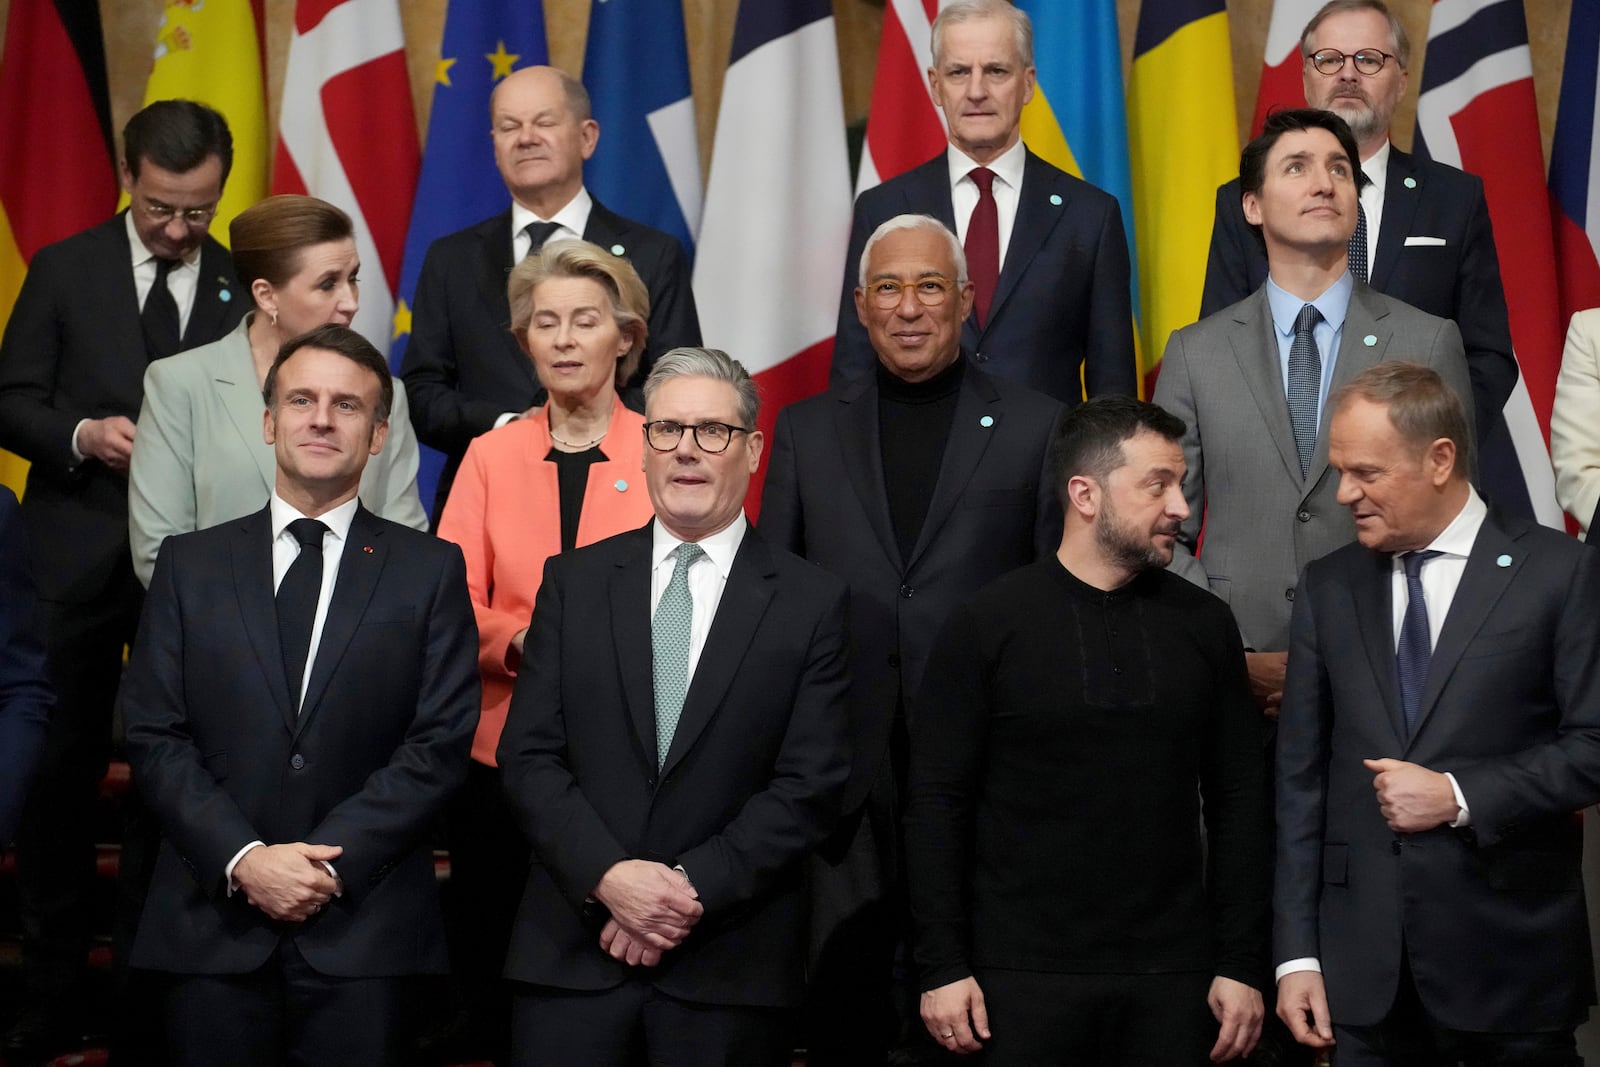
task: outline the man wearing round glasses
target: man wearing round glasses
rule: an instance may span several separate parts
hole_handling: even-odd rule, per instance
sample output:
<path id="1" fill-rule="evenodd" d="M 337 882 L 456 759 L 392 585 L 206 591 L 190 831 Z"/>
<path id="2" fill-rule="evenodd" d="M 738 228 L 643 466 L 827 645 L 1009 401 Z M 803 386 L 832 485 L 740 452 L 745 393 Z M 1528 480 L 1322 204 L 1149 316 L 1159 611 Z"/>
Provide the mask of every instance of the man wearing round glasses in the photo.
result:
<path id="1" fill-rule="evenodd" d="M 1309 22 L 1302 36 L 1304 94 L 1308 106 L 1334 111 L 1346 121 L 1357 141 L 1363 171 L 1372 182 L 1360 193 L 1362 220 L 1350 244 L 1351 273 L 1382 293 L 1459 324 L 1472 380 L 1474 425 L 1481 441 L 1495 424 L 1517 378 L 1504 295 L 1482 181 L 1455 168 L 1398 151 L 1390 140 L 1392 116 L 1407 90 L 1411 45 L 1404 27 L 1381 0 L 1329 0 Z M 1244 217 L 1237 180 L 1220 188 L 1200 314 L 1202 318 L 1249 296 L 1267 279 L 1266 252 Z"/>
<path id="2" fill-rule="evenodd" d="M 69 1015 L 80 1003 L 93 881 L 93 807 L 111 749 L 111 710 L 122 668 L 123 650 L 133 639 L 143 593 L 132 568 L 127 515 L 128 471 L 148 361 L 216 340 L 232 330 L 249 304 L 225 249 L 206 234 L 232 162 L 232 139 L 222 114 L 188 100 L 155 101 L 134 115 L 124 128 L 120 179 L 132 202 L 127 211 L 36 253 L 0 343 L 0 446 L 31 461 L 21 512 L 32 543 L 44 636 L 59 697 L 46 749 L 17 837 L 19 899 L 23 918 L 26 991 L 22 1012 L 5 1039 L 5 1052 L 21 1060 L 62 1052 L 78 1029 Z M 122 853 L 123 884 L 139 885 L 135 848 Z"/>

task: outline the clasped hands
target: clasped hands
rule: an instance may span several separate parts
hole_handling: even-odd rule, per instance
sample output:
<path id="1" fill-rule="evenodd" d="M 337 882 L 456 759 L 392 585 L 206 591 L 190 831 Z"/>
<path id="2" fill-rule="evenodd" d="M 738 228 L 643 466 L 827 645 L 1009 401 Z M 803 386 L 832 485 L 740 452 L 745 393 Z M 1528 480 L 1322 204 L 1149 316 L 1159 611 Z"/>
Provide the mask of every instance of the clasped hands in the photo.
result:
<path id="1" fill-rule="evenodd" d="M 235 864 L 232 876 L 250 903 L 275 920 L 289 922 L 304 922 L 340 893 L 339 883 L 324 864 L 337 860 L 342 853 L 342 847 L 293 842 L 274 845 L 259 845 L 248 850 Z"/>
<path id="2" fill-rule="evenodd" d="M 605 905 L 611 915 L 600 934 L 600 947 L 613 958 L 633 966 L 656 966 L 664 953 L 682 943 L 705 910 L 685 873 L 656 862 L 635 859 L 622 861 L 609 868 L 594 889 L 593 897 Z"/>

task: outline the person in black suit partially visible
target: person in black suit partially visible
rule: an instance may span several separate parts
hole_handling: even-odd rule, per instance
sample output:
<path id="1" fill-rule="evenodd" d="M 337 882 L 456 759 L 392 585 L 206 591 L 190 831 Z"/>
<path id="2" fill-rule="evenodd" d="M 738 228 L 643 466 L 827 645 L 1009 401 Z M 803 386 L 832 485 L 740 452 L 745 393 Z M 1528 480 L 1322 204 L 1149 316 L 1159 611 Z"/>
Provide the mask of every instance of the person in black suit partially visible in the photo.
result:
<path id="1" fill-rule="evenodd" d="M 623 399 L 638 407 L 638 387 L 658 356 L 671 348 L 701 343 L 685 249 L 672 236 L 616 214 L 594 199 L 583 184 L 583 163 L 595 151 L 600 135 L 585 88 L 576 78 L 554 67 L 528 67 L 509 74 L 497 85 L 489 102 L 495 160 L 513 202 L 507 211 L 433 242 L 426 255 L 416 290 L 413 326 L 400 371 L 407 388 L 418 439 L 446 455 L 433 510 L 436 522 L 470 440 L 542 403 L 545 394 L 511 332 L 505 278 L 513 265 L 554 237 L 578 237 L 628 259 L 647 287 L 649 297 L 648 342 L 641 365 Z"/>
<path id="2" fill-rule="evenodd" d="M 44 740 L 48 719 L 55 697 L 48 679 L 46 655 L 36 621 L 36 597 L 27 548 L 16 498 L 9 488 L 0 485 L 0 851 L 9 846 Z"/>
<path id="3" fill-rule="evenodd" d="M 43 627 L 58 699 L 39 772 L 18 835 L 18 891 L 23 930 L 26 994 L 19 1020 L 6 1037 L 6 1049 L 20 1058 L 61 1049 L 69 1040 L 88 949 L 88 899 L 94 879 L 92 807 L 111 752 L 111 712 L 126 646 L 133 638 L 143 590 L 131 567 L 126 480 L 148 362 L 217 339 L 232 330 L 249 304 L 223 247 L 207 235 L 232 161 L 232 137 L 220 113 L 189 100 L 156 101 L 131 117 L 124 130 L 120 177 L 131 206 L 106 222 L 40 250 L 31 265 L 0 343 L 0 444 L 31 462 L 22 510 L 36 569 Z"/>
<path id="4" fill-rule="evenodd" d="M 746 521 L 741 506 L 762 450 L 755 385 L 743 367 L 718 350 L 679 349 L 664 355 L 647 381 L 644 474 L 656 517 L 647 526 L 547 560 L 497 758 L 506 794 L 533 853 L 504 971 L 513 982 L 513 1063 L 521 1067 L 622 1067 L 643 1061 L 714 1067 L 787 1067 L 791 1057 L 789 1014 L 804 994 L 806 911 L 804 858 L 834 827 L 851 766 L 846 726 L 847 591 L 843 581 L 765 541 Z"/>
<path id="5" fill-rule="evenodd" d="M 842 287 L 830 382 L 836 386 L 872 372 L 878 358 L 855 308 L 856 272 L 867 238 L 886 220 L 902 214 L 931 214 L 958 235 L 965 248 L 975 289 L 974 308 L 963 323 L 962 342 L 976 366 L 998 377 L 1021 382 L 1070 406 L 1087 396 L 1136 393 L 1128 244 L 1118 203 L 1111 195 L 1054 167 L 1029 151 L 1020 138 L 1020 115 L 1035 90 L 1032 28 L 1028 15 L 1005 0 L 957 0 L 943 8 L 932 25 L 932 65 L 927 72 L 930 90 L 949 127 L 949 147 L 936 158 L 861 194 L 856 201 Z"/>
<path id="6" fill-rule="evenodd" d="M 161 824 L 162 844 L 131 960 L 167 976 L 163 1017 L 172 1065 L 387 1064 L 412 1063 L 418 1010 L 415 976 L 448 970 L 430 836 L 432 824 L 464 777 L 480 703 L 476 632 L 459 548 L 365 511 L 357 496 L 364 464 L 384 447 L 393 392 L 386 361 L 369 342 L 345 326 L 324 325 L 285 344 L 265 378 L 263 436 L 276 452 L 276 486 L 268 507 L 245 517 L 167 539 L 158 556 L 121 699 L 134 782 Z"/>
<path id="7" fill-rule="evenodd" d="M 1357 141 L 1361 167 L 1369 181 L 1360 194 L 1362 221 L 1352 239 L 1351 268 L 1358 281 L 1429 314 L 1456 321 L 1460 329 L 1473 388 L 1473 422 L 1479 442 L 1488 437 L 1518 379 L 1507 310 L 1482 180 L 1448 165 L 1402 153 L 1390 141 L 1390 122 L 1407 86 L 1410 43 L 1403 25 L 1381 0 L 1329 0 L 1308 23 L 1301 37 L 1306 102 L 1310 107 L 1331 110 L 1347 121 Z M 1244 218 L 1240 183 L 1236 178 L 1219 188 L 1200 314 L 1207 317 L 1258 291 L 1268 276 L 1267 254 L 1258 232 Z"/>

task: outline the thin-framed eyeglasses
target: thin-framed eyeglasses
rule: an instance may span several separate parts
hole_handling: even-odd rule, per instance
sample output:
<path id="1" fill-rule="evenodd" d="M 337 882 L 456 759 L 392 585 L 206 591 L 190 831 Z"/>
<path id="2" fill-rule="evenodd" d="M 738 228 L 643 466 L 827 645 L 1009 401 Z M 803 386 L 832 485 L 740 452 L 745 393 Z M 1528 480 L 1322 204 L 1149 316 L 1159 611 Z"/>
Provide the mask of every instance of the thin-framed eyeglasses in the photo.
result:
<path id="1" fill-rule="evenodd" d="M 654 420 L 644 424 L 645 439 L 652 449 L 661 452 L 670 452 L 677 448 L 686 430 L 691 431 L 698 448 L 709 454 L 719 454 L 727 450 L 736 433 L 750 433 L 753 429 L 715 421 L 707 421 L 691 425 L 671 420 Z"/>
<path id="2" fill-rule="evenodd" d="M 163 224 L 169 223 L 174 217 L 181 217 L 186 225 L 196 226 L 209 224 L 217 213 L 218 208 L 216 204 L 180 210 L 168 205 L 157 202 L 147 201 L 141 205 L 141 212 L 151 221 Z"/>
<path id="3" fill-rule="evenodd" d="M 869 282 L 865 289 L 868 298 L 874 306 L 880 309 L 892 309 L 900 305 L 905 290 L 910 289 L 919 303 L 926 307 L 935 307 L 943 304 L 956 285 L 955 281 L 941 275 L 927 275 L 910 282 L 903 283 L 892 279 L 879 278 Z"/>
<path id="4" fill-rule="evenodd" d="M 1363 75 L 1370 76 L 1378 74 L 1388 60 L 1397 58 L 1393 55 L 1376 49 L 1363 49 L 1353 54 L 1344 53 L 1336 49 L 1321 49 L 1311 55 L 1309 60 L 1320 73 L 1331 76 L 1340 73 L 1347 59 L 1353 61 L 1357 71 Z"/>

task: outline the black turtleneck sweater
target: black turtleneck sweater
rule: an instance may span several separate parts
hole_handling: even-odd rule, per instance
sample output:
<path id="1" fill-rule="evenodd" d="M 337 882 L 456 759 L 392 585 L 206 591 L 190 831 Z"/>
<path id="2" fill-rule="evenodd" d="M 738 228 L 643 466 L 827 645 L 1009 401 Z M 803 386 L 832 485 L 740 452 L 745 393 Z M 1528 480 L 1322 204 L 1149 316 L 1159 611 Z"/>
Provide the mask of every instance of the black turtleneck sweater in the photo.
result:
<path id="1" fill-rule="evenodd" d="M 965 362 L 959 355 L 953 364 L 930 379 L 916 383 L 907 382 L 886 371 L 881 362 L 877 365 L 880 446 L 889 510 L 902 560 L 908 559 L 917 542 L 938 477 L 944 451 L 957 404 Z"/>
<path id="2" fill-rule="evenodd" d="M 1148 571 L 1110 593 L 1078 581 L 1053 555 L 1001 578 L 953 613 L 933 651 L 914 708 L 908 807 L 904 822 L 916 952 L 924 989 L 936 988 L 986 967 L 1066 973 L 1206 971 L 1259 987 L 1267 964 L 1270 838 L 1259 727 L 1236 625 L 1223 601 L 1163 570 Z M 1201 848 L 1201 810 L 1210 851 Z"/>

